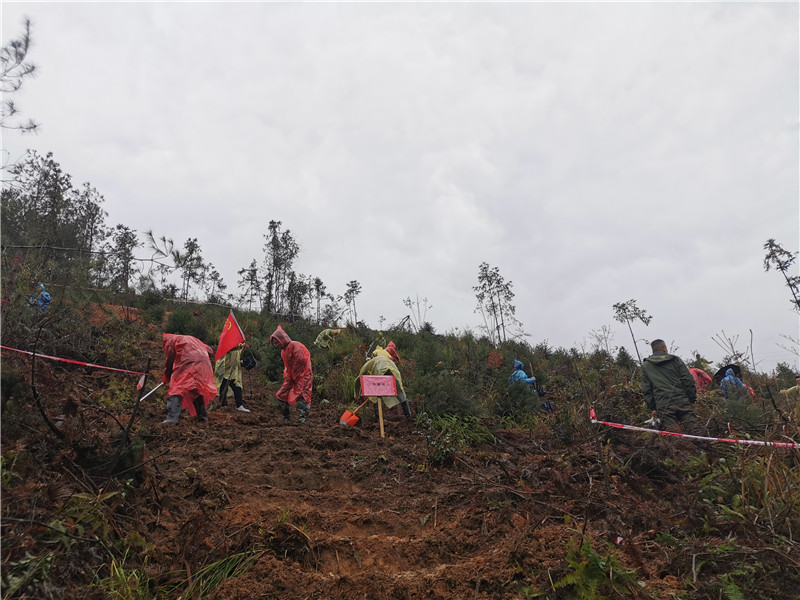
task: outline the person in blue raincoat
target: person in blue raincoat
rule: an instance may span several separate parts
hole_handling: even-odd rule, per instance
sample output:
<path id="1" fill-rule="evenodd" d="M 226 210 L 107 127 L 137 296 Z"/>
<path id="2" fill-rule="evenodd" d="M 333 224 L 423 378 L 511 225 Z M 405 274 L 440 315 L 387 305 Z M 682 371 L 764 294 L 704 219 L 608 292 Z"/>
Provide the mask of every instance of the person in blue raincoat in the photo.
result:
<path id="1" fill-rule="evenodd" d="M 29 300 L 29 305 L 35 306 L 40 309 L 41 314 L 45 312 L 51 300 L 51 295 L 45 291 L 45 287 L 43 283 L 39 283 L 37 286 L 37 295 L 33 296 Z"/>
<path id="2" fill-rule="evenodd" d="M 535 388 L 536 380 L 534 376 L 528 377 L 524 371 L 524 366 L 522 362 L 516 359 L 514 361 L 514 369 L 512 373 L 509 377 L 509 385 L 519 382 L 530 384 Z"/>
<path id="3" fill-rule="evenodd" d="M 513 385 L 517 383 L 522 383 L 530 385 L 531 389 L 539 395 L 543 396 L 544 392 L 539 392 L 540 388 L 537 384 L 536 378 L 534 376 L 528 377 L 524 371 L 524 366 L 522 362 L 516 359 L 514 361 L 514 369 L 512 373 L 509 377 L 509 385 Z M 547 410 L 552 411 L 555 409 L 549 401 L 545 401 L 540 405 Z"/>
<path id="4" fill-rule="evenodd" d="M 735 398 L 742 396 L 746 393 L 745 386 L 741 379 L 736 376 L 732 368 L 728 368 L 725 373 L 725 377 L 721 380 L 720 385 L 724 399 Z"/>

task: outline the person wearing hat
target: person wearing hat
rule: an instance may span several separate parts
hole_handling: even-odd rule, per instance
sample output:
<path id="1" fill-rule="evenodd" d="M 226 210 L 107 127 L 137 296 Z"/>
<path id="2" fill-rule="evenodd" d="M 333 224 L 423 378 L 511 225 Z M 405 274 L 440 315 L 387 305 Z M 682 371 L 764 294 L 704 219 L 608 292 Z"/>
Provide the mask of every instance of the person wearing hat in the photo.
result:
<path id="1" fill-rule="evenodd" d="M 694 380 L 688 368 L 680 358 L 667 352 L 666 342 L 657 338 L 651 344 L 653 354 L 645 359 L 642 364 L 642 394 L 655 424 L 659 418 L 663 430 L 670 430 L 679 425 L 685 434 L 703 435 L 702 428 L 695 415 L 694 404 L 696 400 L 697 392 Z"/>
<path id="2" fill-rule="evenodd" d="M 296 406 L 299 422 L 304 424 L 310 412 L 313 378 L 310 354 L 305 345 L 297 341 L 292 340 L 279 324 L 270 338 L 271 344 L 281 350 L 281 356 L 284 363 L 283 384 L 276 395 L 283 418 L 287 423 L 290 419 L 290 406 Z"/>

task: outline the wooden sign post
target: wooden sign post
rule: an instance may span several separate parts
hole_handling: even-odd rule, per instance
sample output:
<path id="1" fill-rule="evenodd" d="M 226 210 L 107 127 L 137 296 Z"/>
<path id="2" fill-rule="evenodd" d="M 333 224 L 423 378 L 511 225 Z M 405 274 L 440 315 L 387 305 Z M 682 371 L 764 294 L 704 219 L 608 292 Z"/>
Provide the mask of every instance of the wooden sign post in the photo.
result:
<path id="1" fill-rule="evenodd" d="M 397 395 L 396 382 L 394 376 L 388 375 L 379 376 L 373 375 L 360 375 L 362 397 L 377 397 L 380 432 L 381 438 L 385 437 L 382 406 L 382 397 L 389 397 Z"/>

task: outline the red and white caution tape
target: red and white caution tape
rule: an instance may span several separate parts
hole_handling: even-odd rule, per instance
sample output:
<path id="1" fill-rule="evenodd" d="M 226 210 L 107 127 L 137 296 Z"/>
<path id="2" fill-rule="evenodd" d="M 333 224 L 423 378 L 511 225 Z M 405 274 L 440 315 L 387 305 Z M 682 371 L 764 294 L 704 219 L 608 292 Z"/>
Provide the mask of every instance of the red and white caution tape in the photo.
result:
<path id="1" fill-rule="evenodd" d="M 79 361 L 36 353 L 36 357 L 86 366 L 90 367 L 115 371 L 132 374 L 141 375 L 144 373 L 140 372 L 121 369 Z M 34 355 L 32 352 L 17 349 L 4 346 L 0 346 L 4 350 L 12 351 L 30 355 Z"/>
<path id="2" fill-rule="evenodd" d="M 772 442 L 756 440 L 707 437 L 652 429 L 641 427 L 597 420 L 595 410 L 590 408 L 590 419 L 592 423 L 628 430 L 645 432 L 647 433 L 701 440 L 722 442 L 746 445 L 755 445 L 800 449 L 800 443 L 790 442 Z"/>

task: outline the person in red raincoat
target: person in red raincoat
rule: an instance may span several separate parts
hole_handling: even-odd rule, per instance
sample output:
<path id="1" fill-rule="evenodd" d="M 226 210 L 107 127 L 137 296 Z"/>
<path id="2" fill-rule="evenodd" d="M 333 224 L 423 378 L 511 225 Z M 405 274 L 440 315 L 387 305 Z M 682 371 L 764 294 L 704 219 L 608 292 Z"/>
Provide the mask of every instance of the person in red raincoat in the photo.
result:
<path id="1" fill-rule="evenodd" d="M 300 342 L 292 341 L 282 327 L 278 326 L 270 338 L 272 345 L 281 349 L 281 356 L 284 362 L 283 385 L 276 394 L 281 412 L 285 421 L 290 421 L 290 406 L 296 406 L 298 415 L 298 422 L 304 423 L 310 411 L 313 377 L 309 350 Z"/>
<path id="2" fill-rule="evenodd" d="M 393 362 L 398 363 L 400 360 L 399 356 L 397 352 L 396 347 L 393 341 L 390 341 L 386 348 L 386 350 L 389 354 Z"/>
<path id="3" fill-rule="evenodd" d="M 214 351 L 207 345 L 196 338 L 187 335 L 165 334 L 163 336 L 163 346 L 166 357 L 163 383 L 168 386 L 167 403 L 167 417 L 161 424 L 178 423 L 182 408 L 186 408 L 190 415 L 195 416 L 202 422 L 208 421 L 206 407 L 213 399 L 217 393 L 211 361 Z"/>
<path id="4" fill-rule="evenodd" d="M 703 370 L 698 368 L 689 368 L 690 373 L 691 373 L 694 380 L 697 392 L 704 392 L 708 386 L 713 380 L 711 376 Z"/>

